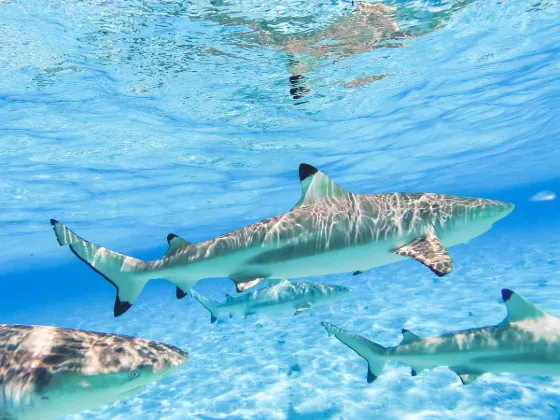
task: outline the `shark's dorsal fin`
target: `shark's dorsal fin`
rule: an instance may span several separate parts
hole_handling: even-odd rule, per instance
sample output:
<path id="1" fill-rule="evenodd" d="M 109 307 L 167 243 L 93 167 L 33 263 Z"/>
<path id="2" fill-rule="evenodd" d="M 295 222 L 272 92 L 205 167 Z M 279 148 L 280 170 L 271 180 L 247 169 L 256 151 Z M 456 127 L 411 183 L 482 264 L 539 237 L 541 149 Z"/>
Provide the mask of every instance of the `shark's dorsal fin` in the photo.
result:
<path id="1" fill-rule="evenodd" d="M 421 338 L 410 331 L 405 329 L 402 329 L 403 338 L 400 344 L 402 344 L 401 345 L 410 343 L 416 341 L 420 340 Z"/>
<path id="2" fill-rule="evenodd" d="M 231 295 L 227 294 L 226 295 L 226 303 L 230 303 L 234 301 L 234 299 Z"/>
<path id="3" fill-rule="evenodd" d="M 302 186 L 302 195 L 299 201 L 293 208 L 297 208 L 314 204 L 331 198 L 342 197 L 346 197 L 352 194 L 339 186 L 326 175 L 313 166 L 303 163 L 299 166 L 299 175 Z"/>
<path id="4" fill-rule="evenodd" d="M 179 250 L 188 246 L 192 244 L 191 243 L 187 241 L 172 233 L 170 233 L 167 237 L 167 241 L 169 245 L 169 247 L 165 254 L 164 253 L 164 258 L 169 257 L 173 255 Z"/>
<path id="5" fill-rule="evenodd" d="M 503 323 L 508 323 L 541 317 L 545 315 L 543 311 L 527 300 L 518 294 L 508 289 L 502 289 L 502 298 L 507 308 L 508 314 Z"/>

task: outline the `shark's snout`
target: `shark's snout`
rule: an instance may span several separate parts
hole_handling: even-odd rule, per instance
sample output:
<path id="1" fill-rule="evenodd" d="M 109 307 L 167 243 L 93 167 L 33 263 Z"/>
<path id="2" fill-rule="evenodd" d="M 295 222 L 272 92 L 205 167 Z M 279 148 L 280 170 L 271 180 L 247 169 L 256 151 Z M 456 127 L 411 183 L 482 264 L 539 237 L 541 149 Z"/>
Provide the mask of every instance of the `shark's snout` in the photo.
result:
<path id="1" fill-rule="evenodd" d="M 179 367 L 188 361 L 188 353 L 175 346 L 171 345 L 163 345 L 165 351 L 161 352 L 161 356 L 164 360 L 164 362 L 161 370 L 166 371 L 175 371 Z"/>
<path id="2" fill-rule="evenodd" d="M 515 206 L 513 203 L 505 202 L 501 202 L 502 210 L 504 214 L 505 215 L 503 216 L 508 215 L 514 210 Z"/>

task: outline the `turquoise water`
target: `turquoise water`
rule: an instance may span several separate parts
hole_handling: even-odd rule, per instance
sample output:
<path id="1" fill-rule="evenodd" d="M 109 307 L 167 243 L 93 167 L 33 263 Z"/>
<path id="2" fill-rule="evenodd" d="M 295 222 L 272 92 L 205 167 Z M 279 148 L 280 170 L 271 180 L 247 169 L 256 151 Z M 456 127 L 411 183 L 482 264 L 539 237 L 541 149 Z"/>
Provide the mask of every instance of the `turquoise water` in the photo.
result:
<path id="1" fill-rule="evenodd" d="M 69 2 L 0 0 L 0 236 L 2 268 L 0 302 L 1 322 L 51 325 L 141 336 L 173 344 L 189 352 L 190 360 L 180 373 L 150 387 L 131 399 L 74 416 L 78 418 L 306 419 L 405 418 L 559 418 L 560 379 L 489 373 L 467 388 L 447 368 L 436 368 L 411 378 L 408 366 L 389 363 L 376 383 L 366 384 L 366 363 L 324 331 L 319 324 L 324 320 L 388 346 L 399 343 L 403 327 L 423 336 L 499 323 L 505 314 L 499 291 L 508 286 L 553 315 L 560 316 L 557 297 L 560 293 L 560 200 L 530 200 L 541 191 L 560 193 L 560 30 L 558 1 L 391 1 L 396 10 L 376 20 L 377 30 L 354 19 L 352 2 L 284 0 L 268 3 L 247 0 L 186 2 L 96 1 Z M 58 219 L 92 242 L 146 260 L 158 258 L 167 250 L 166 236 L 171 231 L 190 241 L 201 241 L 291 209 L 301 194 L 297 171 L 300 162 L 312 163 L 348 190 L 359 193 L 425 191 L 500 199 L 516 203 L 514 212 L 471 243 L 450 248 L 456 270 L 441 280 L 415 261 L 403 261 L 353 277 L 350 273 L 304 279 L 350 287 L 353 293 L 334 305 L 315 307 L 303 315 L 237 318 L 210 325 L 208 312 L 190 297 L 176 301 L 173 287 L 162 281 L 150 282 L 130 312 L 113 319 L 114 288 L 57 244 L 48 219 Z M 205 279 L 194 287 L 200 293 L 222 302 L 226 293 L 235 295 L 234 285 L 228 279 Z"/>

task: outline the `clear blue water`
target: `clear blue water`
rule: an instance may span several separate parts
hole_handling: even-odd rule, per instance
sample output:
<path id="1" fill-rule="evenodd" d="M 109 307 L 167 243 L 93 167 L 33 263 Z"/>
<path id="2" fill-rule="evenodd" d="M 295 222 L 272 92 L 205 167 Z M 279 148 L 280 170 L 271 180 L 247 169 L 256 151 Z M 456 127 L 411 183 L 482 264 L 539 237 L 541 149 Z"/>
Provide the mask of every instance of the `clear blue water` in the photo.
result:
<path id="1" fill-rule="evenodd" d="M 489 373 L 467 388 L 446 368 L 433 369 L 413 378 L 405 365 L 388 364 L 377 382 L 367 385 L 365 362 L 334 339 L 328 338 L 319 321 L 328 321 L 385 345 L 398 344 L 403 326 L 422 336 L 499 323 L 505 314 L 499 290 L 506 287 L 516 290 L 551 314 L 559 316 L 560 200 L 530 201 L 540 191 L 560 192 L 560 5 L 558 1 L 390 1 L 397 8 L 383 24 L 399 26 L 365 47 L 359 35 L 369 30 L 346 20 L 353 9 L 351 2 L 286 0 L 278 1 L 82 1 L 0 0 L 0 287 L 1 322 L 52 325 L 136 335 L 175 344 L 190 352 L 190 361 L 180 373 L 150 387 L 134 398 L 77 415 L 72 418 L 212 419 L 499 418 L 559 418 L 560 379 Z M 175 300 L 173 287 L 164 282 L 150 282 L 135 306 L 121 318 L 112 318 L 114 288 L 57 244 L 48 221 L 54 217 L 95 243 L 147 260 L 161 257 L 170 231 L 192 241 L 200 241 L 289 210 L 301 195 L 297 169 L 300 162 L 311 163 L 353 192 L 427 191 L 501 199 L 517 204 L 514 212 L 472 243 L 450 248 L 456 271 L 440 280 L 413 260 L 371 270 L 356 278 L 346 274 L 311 279 L 350 287 L 354 292 L 338 304 L 313 308 L 301 316 L 236 318 L 210 325 L 207 311 L 190 298 Z M 205 279 L 196 285 L 198 292 L 218 300 L 235 289 L 228 279 Z M 307 95 L 294 99 L 290 76 L 300 76 L 296 91 Z"/>

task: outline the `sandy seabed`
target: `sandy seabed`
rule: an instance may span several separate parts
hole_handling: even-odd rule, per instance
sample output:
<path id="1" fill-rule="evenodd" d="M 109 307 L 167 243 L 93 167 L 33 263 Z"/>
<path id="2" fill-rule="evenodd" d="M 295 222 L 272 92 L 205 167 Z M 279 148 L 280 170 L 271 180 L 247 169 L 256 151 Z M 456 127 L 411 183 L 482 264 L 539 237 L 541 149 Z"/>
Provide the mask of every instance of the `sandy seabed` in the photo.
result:
<path id="1" fill-rule="evenodd" d="M 437 367 L 412 377 L 408 366 L 388 362 L 379 378 L 372 385 L 366 382 L 367 363 L 333 337 L 329 338 L 319 322 L 326 321 L 387 346 L 399 344 L 403 327 L 421 336 L 435 335 L 455 330 L 498 324 L 506 314 L 499 290 L 505 287 L 515 290 L 551 314 L 560 316 L 557 297 L 560 292 L 559 255 L 560 234 L 542 226 L 539 231 L 493 230 L 467 244 L 449 249 L 456 265 L 453 274 L 440 279 L 415 261 L 406 261 L 371 270 L 358 276 L 347 274 L 319 277 L 312 280 L 347 286 L 353 290 L 344 300 L 332 305 L 313 307 L 306 313 L 296 316 L 232 318 L 210 324 L 209 313 L 190 296 L 178 302 L 170 285 L 148 289 L 129 312 L 117 319 L 112 318 L 112 302 L 89 297 L 88 304 L 42 309 L 42 323 L 46 324 L 140 336 L 176 345 L 189 352 L 190 360 L 179 373 L 147 388 L 133 398 L 73 416 L 67 419 L 292 419 L 446 418 L 558 418 L 560 414 L 560 379 L 504 374 L 485 374 L 468 387 L 462 385 L 457 375 L 444 367 Z M 195 289 L 208 297 L 223 301 L 226 293 L 234 294 L 233 284 L 226 279 L 209 279 L 197 283 Z"/>

